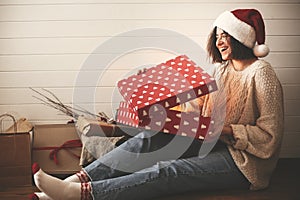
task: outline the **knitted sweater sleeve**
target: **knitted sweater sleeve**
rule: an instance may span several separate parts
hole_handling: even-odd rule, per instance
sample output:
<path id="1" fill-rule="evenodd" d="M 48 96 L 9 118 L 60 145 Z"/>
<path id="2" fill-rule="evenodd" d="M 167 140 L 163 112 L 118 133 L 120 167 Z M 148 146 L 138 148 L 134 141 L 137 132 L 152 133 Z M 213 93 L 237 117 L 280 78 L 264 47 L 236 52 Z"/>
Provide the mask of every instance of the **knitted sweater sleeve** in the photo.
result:
<path id="1" fill-rule="evenodd" d="M 245 151 L 257 157 L 265 159 L 271 157 L 278 149 L 281 143 L 283 130 L 283 97 L 282 88 L 280 83 L 274 71 L 269 64 L 259 68 L 258 68 L 253 78 L 253 86 L 254 99 L 253 103 L 254 107 L 253 109 L 257 109 L 257 117 L 254 124 L 232 124 L 231 126 L 233 130 L 233 136 L 235 140 L 233 147 L 239 150 Z"/>

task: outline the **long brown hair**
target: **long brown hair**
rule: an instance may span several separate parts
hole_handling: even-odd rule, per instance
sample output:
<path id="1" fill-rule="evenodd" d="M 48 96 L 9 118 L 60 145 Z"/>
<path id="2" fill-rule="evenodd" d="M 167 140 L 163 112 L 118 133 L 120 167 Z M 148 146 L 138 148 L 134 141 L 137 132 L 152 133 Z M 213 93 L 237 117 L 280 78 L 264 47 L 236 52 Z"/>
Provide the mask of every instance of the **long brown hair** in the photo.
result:
<path id="1" fill-rule="evenodd" d="M 242 60 L 256 58 L 256 57 L 254 54 L 252 49 L 247 47 L 233 37 L 229 34 L 230 38 L 231 45 L 232 51 L 232 57 L 233 59 Z M 207 45 L 207 49 L 208 55 L 212 60 L 213 63 L 220 63 L 224 62 L 218 49 L 216 46 L 216 33 L 217 27 L 215 27 L 209 35 Z"/>

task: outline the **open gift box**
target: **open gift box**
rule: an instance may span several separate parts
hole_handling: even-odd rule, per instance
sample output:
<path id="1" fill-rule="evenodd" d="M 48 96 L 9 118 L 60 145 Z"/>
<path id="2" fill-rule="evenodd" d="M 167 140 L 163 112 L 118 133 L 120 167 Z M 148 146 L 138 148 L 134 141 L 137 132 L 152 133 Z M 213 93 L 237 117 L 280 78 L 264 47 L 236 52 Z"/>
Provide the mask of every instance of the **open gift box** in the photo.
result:
<path id="1" fill-rule="evenodd" d="M 174 58 L 149 69 L 144 73 L 137 75 L 133 75 L 118 82 L 120 92 L 124 98 L 126 102 L 121 102 L 117 114 L 117 122 L 122 124 L 170 133 L 190 136 L 198 138 L 206 135 L 208 128 L 211 123 L 210 118 L 201 116 L 200 112 L 190 113 L 183 113 L 178 111 L 172 110 L 173 107 L 210 93 L 218 89 L 215 80 L 210 75 L 197 65 L 185 55 L 181 55 Z"/>
<path id="2" fill-rule="evenodd" d="M 181 55 L 164 63 L 162 63 L 154 67 L 150 68 L 144 73 L 137 75 L 133 75 L 118 82 L 118 87 L 120 92 L 124 98 L 137 113 L 140 118 L 147 116 L 150 108 L 153 104 L 158 104 L 168 109 L 196 98 L 208 94 L 218 89 L 215 80 L 210 75 L 197 65 L 185 55 Z"/>
<path id="3" fill-rule="evenodd" d="M 117 122 L 138 128 L 143 128 L 147 130 L 153 130 L 166 133 L 174 134 L 196 138 L 203 139 L 206 135 L 208 131 L 209 126 L 215 122 L 209 117 L 203 117 L 200 113 L 194 112 L 182 112 L 175 110 L 167 110 L 162 107 L 154 105 L 150 110 L 147 118 L 139 119 L 136 112 L 125 102 L 121 102 L 118 111 Z"/>

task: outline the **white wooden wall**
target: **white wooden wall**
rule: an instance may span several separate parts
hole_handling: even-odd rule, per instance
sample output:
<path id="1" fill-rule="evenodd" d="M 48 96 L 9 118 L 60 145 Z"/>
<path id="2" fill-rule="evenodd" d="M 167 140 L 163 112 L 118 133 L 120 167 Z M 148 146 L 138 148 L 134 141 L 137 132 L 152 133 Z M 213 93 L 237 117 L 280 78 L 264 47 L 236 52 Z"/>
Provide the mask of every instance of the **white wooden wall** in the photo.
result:
<path id="1" fill-rule="evenodd" d="M 299 13 L 300 7 L 299 0 L 206 0 L 81 0 L 0 0 L 0 113 L 11 112 L 27 118 L 34 124 L 49 123 L 64 123 L 69 119 L 54 110 L 43 105 L 33 97 L 29 87 L 38 88 L 42 87 L 51 90 L 66 104 L 72 102 L 73 90 L 76 84 L 76 78 L 88 56 L 104 42 L 121 33 L 135 29 L 152 27 L 167 29 L 183 34 L 204 46 L 213 21 L 222 11 L 238 8 L 256 8 L 260 10 L 265 18 L 267 37 L 267 42 L 272 52 L 266 58 L 274 67 L 284 87 L 285 107 L 285 129 L 283 146 L 281 157 L 300 157 L 300 66 L 299 62 L 300 50 L 300 17 Z M 112 94 L 115 89 L 115 83 L 125 74 L 137 66 L 152 63 L 159 63 L 173 57 L 172 53 L 152 49 L 133 52 L 121 57 L 113 62 L 104 75 L 96 89 L 95 100 L 96 109 L 112 115 Z M 96 66 L 87 72 L 92 74 L 99 70 Z M 105 56 L 117 52 L 103 52 Z M 94 102 L 82 102 L 89 105 Z M 86 84 L 87 88 L 92 87 Z M 167 36 L 157 36 L 162 38 Z"/>

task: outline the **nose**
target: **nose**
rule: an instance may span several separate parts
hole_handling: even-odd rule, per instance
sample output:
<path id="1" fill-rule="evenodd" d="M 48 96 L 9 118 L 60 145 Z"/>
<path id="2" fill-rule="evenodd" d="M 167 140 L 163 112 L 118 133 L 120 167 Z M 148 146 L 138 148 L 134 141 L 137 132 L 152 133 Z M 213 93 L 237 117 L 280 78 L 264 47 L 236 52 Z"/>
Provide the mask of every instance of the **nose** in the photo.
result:
<path id="1" fill-rule="evenodd" d="M 223 38 L 217 38 L 216 41 L 216 46 L 218 46 L 224 43 L 225 42 L 221 39 Z"/>

